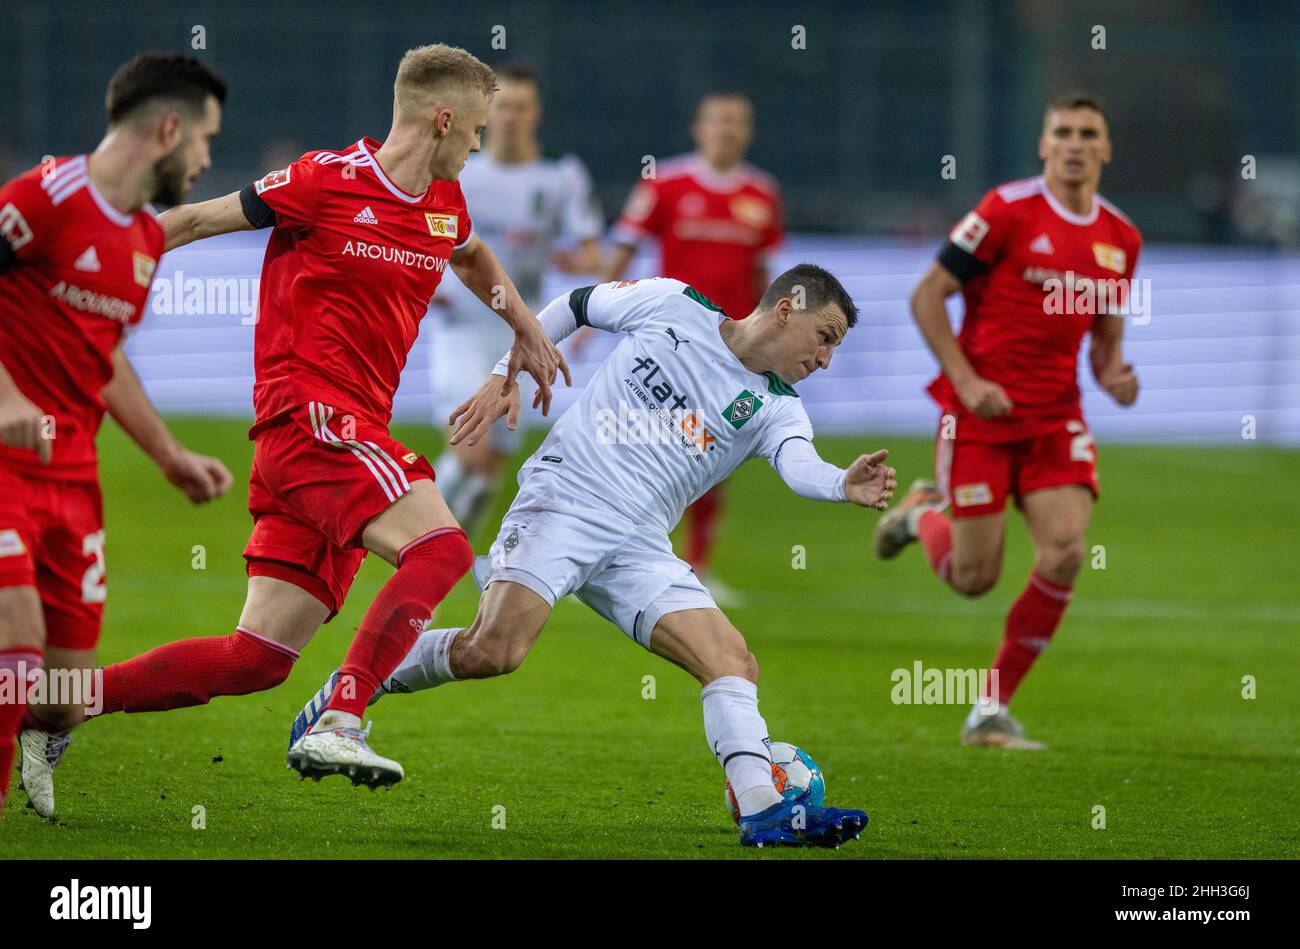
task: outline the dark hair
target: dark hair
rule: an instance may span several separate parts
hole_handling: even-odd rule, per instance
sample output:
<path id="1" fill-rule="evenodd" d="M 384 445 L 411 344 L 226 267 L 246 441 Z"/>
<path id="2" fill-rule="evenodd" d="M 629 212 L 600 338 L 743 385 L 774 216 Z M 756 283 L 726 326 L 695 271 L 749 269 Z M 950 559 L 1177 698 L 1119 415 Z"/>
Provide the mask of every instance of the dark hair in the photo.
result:
<path id="1" fill-rule="evenodd" d="M 1078 109 L 1088 109 L 1099 113 L 1108 127 L 1109 125 L 1109 115 L 1101 102 L 1097 97 L 1081 92 L 1070 92 L 1056 97 L 1048 103 L 1044 111 L 1044 120 L 1052 111 L 1058 111 Z"/>
<path id="2" fill-rule="evenodd" d="M 178 100 L 186 110 L 194 114 L 202 113 L 208 95 L 224 104 L 227 91 L 225 82 L 195 58 L 175 53 L 146 52 L 138 55 L 123 65 L 115 72 L 108 85 L 106 103 L 110 124 L 117 124 L 148 103 L 161 99 Z"/>
<path id="3" fill-rule="evenodd" d="M 753 110 L 753 103 L 749 96 L 743 92 L 737 90 L 723 89 L 718 89 L 706 93 L 697 101 L 693 115 L 693 120 L 698 119 L 705 105 L 714 101 L 732 99 L 742 101 Z"/>
<path id="4" fill-rule="evenodd" d="M 768 309 L 774 306 L 779 300 L 793 296 L 796 287 L 803 287 L 804 310 L 817 311 L 831 304 L 839 308 L 846 318 L 849 328 L 857 323 L 858 310 L 850 295 L 836 277 L 822 267 L 808 263 L 802 263 L 782 273 L 768 286 L 759 303 L 760 309 Z"/>
<path id="5" fill-rule="evenodd" d="M 494 68 L 497 79 L 503 81 L 523 82 L 533 85 L 540 97 L 542 90 L 542 84 L 538 72 L 529 66 L 521 63 L 509 63 Z"/>

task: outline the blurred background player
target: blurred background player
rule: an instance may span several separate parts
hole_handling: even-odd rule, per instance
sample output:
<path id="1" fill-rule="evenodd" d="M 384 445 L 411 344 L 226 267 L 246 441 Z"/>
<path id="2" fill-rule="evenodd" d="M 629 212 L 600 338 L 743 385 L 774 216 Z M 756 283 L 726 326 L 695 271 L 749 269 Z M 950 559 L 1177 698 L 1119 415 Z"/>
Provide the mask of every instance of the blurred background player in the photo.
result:
<path id="1" fill-rule="evenodd" d="M 1010 494 L 1023 511 L 1035 552 L 1030 581 L 1007 615 L 1003 642 L 991 668 L 997 672 L 997 693 L 972 709 L 961 732 L 963 744 L 1036 750 L 1044 746 L 1028 739 L 1006 709 L 1019 684 L 1060 624 L 1084 556 L 1084 538 L 1098 491 L 1095 446 L 1082 415 L 1076 369 L 1082 339 L 1091 331 L 1090 364 L 1097 383 L 1122 407 L 1135 403 L 1138 379 L 1121 354 L 1123 317 L 1100 308 L 1081 306 L 1062 312 L 1048 305 L 1052 282 L 1075 287 L 1108 280 L 1119 292 L 1110 310 L 1122 309 L 1142 239 L 1132 222 L 1097 193 L 1101 171 L 1112 158 L 1107 116 L 1096 99 L 1071 94 L 1049 104 L 1038 145 L 1044 175 L 994 188 L 952 231 L 948 241 L 910 300 L 914 318 L 943 372 L 927 388 L 942 410 L 936 447 L 936 483 L 918 480 L 898 507 L 878 523 L 875 546 L 881 558 L 890 558 L 919 538 L 932 568 L 954 591 L 976 597 L 994 587 L 1002 566 L 1005 501 Z M 953 335 L 944 301 L 961 290 L 966 308 L 959 337 Z"/>
<path id="2" fill-rule="evenodd" d="M 151 202 L 178 203 L 210 164 L 210 143 L 219 131 L 226 84 L 194 58 L 150 52 L 136 57 L 116 70 L 106 93 L 109 128 L 94 153 L 50 159 L 0 188 L 0 462 L 0 674 L 13 676 L 21 662 L 27 671 L 85 670 L 84 683 L 95 664 L 105 599 L 103 511 L 95 440 L 105 409 L 160 467 L 165 477 L 197 504 L 219 496 L 232 485 L 231 474 L 219 460 L 190 453 L 177 442 L 150 402 L 122 347 L 126 330 L 141 319 L 164 242 L 163 229 L 146 206 Z M 16 733 L 22 728 L 24 786 L 36 811 L 47 818 L 53 811 L 52 785 L 45 780 L 69 740 L 63 732 L 82 719 L 80 704 L 93 697 L 45 694 L 47 702 L 24 710 L 25 691 L 18 687 L 15 702 L 0 702 L 0 811 L 10 778 Z"/>
<path id="3" fill-rule="evenodd" d="M 594 273 L 602 267 L 598 243 L 605 224 L 586 169 L 575 155 L 546 155 L 536 135 L 542 114 L 540 81 L 535 72 L 523 66 L 504 66 L 497 70 L 498 88 L 488 114 L 485 151 L 470 158 L 459 178 L 479 235 L 491 245 L 530 310 L 540 305 L 543 277 L 549 264 L 573 273 Z M 437 425 L 444 425 L 450 412 L 473 393 L 512 339 L 511 329 L 484 309 L 483 303 L 458 280 L 447 277 L 428 310 L 432 335 L 432 387 Z M 524 431 L 510 431 L 504 420 L 473 447 L 463 442 L 447 448 L 436 462 L 439 487 L 454 516 L 471 536 L 498 483 L 504 461 L 519 449 Z"/>
<path id="4" fill-rule="evenodd" d="M 615 281 L 622 279 L 642 239 L 658 238 L 661 250 L 660 274 L 687 282 L 718 303 L 729 317 L 741 320 L 751 313 L 769 284 L 768 259 L 783 239 L 783 218 L 778 186 L 773 178 L 743 161 L 753 138 L 753 105 L 746 95 L 734 92 L 713 92 L 700 99 L 691 128 L 695 152 L 658 162 L 653 176 L 636 184 L 615 227 L 616 249 L 606 278 Z M 740 606 L 743 597 L 710 572 L 710 562 L 722 513 L 723 486 L 719 483 L 687 510 L 684 557 L 723 606 Z"/>

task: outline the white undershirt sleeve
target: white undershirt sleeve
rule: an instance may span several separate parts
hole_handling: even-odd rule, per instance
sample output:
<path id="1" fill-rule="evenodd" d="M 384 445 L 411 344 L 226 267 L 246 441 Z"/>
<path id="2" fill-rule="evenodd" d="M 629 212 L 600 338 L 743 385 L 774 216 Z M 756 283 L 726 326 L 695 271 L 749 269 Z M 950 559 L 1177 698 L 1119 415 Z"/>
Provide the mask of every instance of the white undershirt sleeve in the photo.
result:
<path id="1" fill-rule="evenodd" d="M 846 471 L 821 459 L 811 441 L 796 435 L 784 441 L 778 450 L 773 461 L 773 466 L 784 481 L 796 494 L 807 499 L 840 502 L 846 501 L 844 482 Z"/>

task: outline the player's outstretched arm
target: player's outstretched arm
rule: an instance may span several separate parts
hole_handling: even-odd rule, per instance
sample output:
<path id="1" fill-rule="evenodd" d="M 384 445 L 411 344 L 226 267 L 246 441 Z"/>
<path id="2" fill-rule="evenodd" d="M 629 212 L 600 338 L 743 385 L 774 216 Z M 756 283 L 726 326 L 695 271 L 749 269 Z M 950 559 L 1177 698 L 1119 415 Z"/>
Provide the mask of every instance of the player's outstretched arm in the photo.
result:
<path id="1" fill-rule="evenodd" d="M 889 452 L 885 449 L 859 456 L 848 469 L 841 469 L 821 459 L 811 441 L 801 437 L 791 437 L 783 441 L 772 462 L 779 475 L 796 494 L 807 499 L 849 503 L 884 511 L 897 486 L 895 469 L 884 464 Z"/>
<path id="2" fill-rule="evenodd" d="M 1124 407 L 1131 406 L 1136 400 L 1139 389 L 1138 380 L 1132 365 L 1124 362 L 1122 351 L 1122 338 L 1124 322 L 1123 317 L 1098 314 L 1093 323 L 1089 353 L 1092 372 L 1099 385 L 1107 391 L 1117 404 Z"/>
<path id="3" fill-rule="evenodd" d="M 158 219 L 163 226 L 166 238 L 165 250 L 171 250 L 197 240 L 231 232 L 255 229 L 255 225 L 249 221 L 242 204 L 240 192 L 234 192 L 225 196 L 207 201 L 189 205 L 180 205 L 163 212 Z"/>
<path id="4" fill-rule="evenodd" d="M 52 448 L 50 440 L 44 436 L 45 416 L 41 409 L 24 396 L 5 367 L 0 363 L 0 443 L 11 447 L 34 450 L 43 464 L 48 464 L 51 458 Z"/>
<path id="5" fill-rule="evenodd" d="M 1009 414 L 1014 405 L 1000 385 L 978 375 L 962 351 L 952 331 L 946 307 L 946 299 L 961 289 L 961 283 L 955 275 L 937 262 L 932 264 L 914 291 L 910 303 L 913 317 L 925 341 L 966 408 L 982 418 L 991 419 Z"/>
<path id="6" fill-rule="evenodd" d="M 481 301 L 499 315 L 515 332 L 515 340 L 502 392 L 504 396 L 509 383 L 514 383 L 519 371 L 528 371 L 537 383 L 545 415 L 549 410 L 552 395 L 551 386 L 559 372 L 563 374 L 567 385 L 572 385 L 570 370 L 563 356 L 543 331 L 537 319 L 524 303 L 512 281 L 488 245 L 474 234 L 465 244 L 454 251 L 451 259 L 453 268 L 460 279 Z"/>
<path id="7" fill-rule="evenodd" d="M 113 353 L 114 376 L 101 392 L 109 413 L 123 429 L 160 468 L 167 480 L 183 491 L 190 500 L 197 504 L 216 498 L 229 489 L 233 482 L 232 474 L 219 459 L 199 455 L 186 449 L 176 440 L 147 396 L 120 343 Z"/>

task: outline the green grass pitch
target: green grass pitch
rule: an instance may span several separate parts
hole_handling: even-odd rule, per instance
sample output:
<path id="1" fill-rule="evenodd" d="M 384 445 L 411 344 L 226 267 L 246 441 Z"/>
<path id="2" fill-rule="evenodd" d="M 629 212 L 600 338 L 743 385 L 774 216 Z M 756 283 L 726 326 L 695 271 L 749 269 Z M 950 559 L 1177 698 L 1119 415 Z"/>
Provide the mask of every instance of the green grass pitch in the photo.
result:
<path id="1" fill-rule="evenodd" d="M 57 774 L 58 821 L 40 821 L 15 788 L 0 838 L 0 855 L 13 858 L 545 857 L 630 858 L 1293 857 L 1300 849 L 1300 695 L 1296 635 L 1300 620 L 1295 531 L 1300 518 L 1296 454 L 1263 447 L 1122 447 L 1101 445 L 1103 492 L 1088 543 L 1105 547 L 1105 570 L 1085 567 L 1066 621 L 1017 696 L 1014 711 L 1050 749 L 1036 754 L 962 748 L 956 738 L 965 707 L 891 704 L 891 670 L 912 667 L 979 667 L 992 660 L 1007 607 L 1022 588 L 1031 562 L 1023 523 L 1011 517 L 1003 581 L 984 599 L 964 601 L 938 584 L 916 549 L 885 565 L 870 555 L 871 512 L 798 500 L 761 461 L 747 465 L 731 483 L 718 571 L 751 594 L 751 604 L 730 614 L 763 665 L 759 696 L 773 737 L 807 747 L 825 770 L 831 803 L 867 808 L 873 820 L 861 840 L 836 852 L 742 852 L 722 803 L 722 775 L 704 744 L 698 685 L 571 600 L 561 604 L 528 662 L 512 676 L 385 700 L 373 708 L 376 747 L 404 762 L 407 777 L 394 791 L 369 793 L 339 778 L 301 783 L 283 764 L 290 719 L 336 664 L 388 566 L 371 558 L 341 615 L 317 635 L 286 684 L 271 692 L 169 713 L 107 717 L 83 727 Z M 109 592 L 101 658 L 115 661 L 176 637 L 230 633 L 243 603 L 246 477 L 251 451 L 242 421 L 175 420 L 187 445 L 223 457 L 238 477 L 233 494 L 204 509 L 191 508 L 110 423 L 101 441 L 107 516 Z M 861 449 L 890 446 L 903 485 L 930 468 L 930 445 L 918 439 L 819 439 L 823 455 L 844 465 Z M 467 579 L 439 613 L 449 626 L 469 621 L 477 598 Z M 431 429 L 402 427 L 399 436 L 433 454 Z M 1256 677 L 1257 698 L 1242 698 L 1244 676 Z M 793 569 L 796 544 L 805 550 L 806 568 Z M 197 544 L 206 552 L 206 569 L 193 568 Z M 1097 805 L 1105 808 L 1105 829 L 1093 828 Z M 654 699 L 643 698 L 647 675 L 655 677 Z"/>

